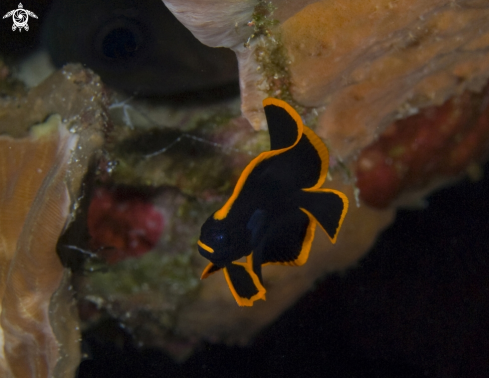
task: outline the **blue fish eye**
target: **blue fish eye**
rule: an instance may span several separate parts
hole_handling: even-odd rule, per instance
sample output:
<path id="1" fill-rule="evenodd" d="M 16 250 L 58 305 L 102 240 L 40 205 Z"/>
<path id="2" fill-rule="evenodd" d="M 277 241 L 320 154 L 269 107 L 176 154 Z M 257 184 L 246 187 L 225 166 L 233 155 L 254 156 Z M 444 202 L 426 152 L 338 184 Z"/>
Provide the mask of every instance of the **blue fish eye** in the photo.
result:
<path id="1" fill-rule="evenodd" d="M 218 233 L 214 235 L 214 240 L 218 242 L 220 242 L 224 240 L 225 238 L 224 234 L 222 233 Z"/>
<path id="2" fill-rule="evenodd" d="M 213 230 L 209 231 L 208 237 L 215 243 L 220 244 L 224 241 L 225 241 L 226 237 L 223 231 L 214 229 L 216 230 Z"/>

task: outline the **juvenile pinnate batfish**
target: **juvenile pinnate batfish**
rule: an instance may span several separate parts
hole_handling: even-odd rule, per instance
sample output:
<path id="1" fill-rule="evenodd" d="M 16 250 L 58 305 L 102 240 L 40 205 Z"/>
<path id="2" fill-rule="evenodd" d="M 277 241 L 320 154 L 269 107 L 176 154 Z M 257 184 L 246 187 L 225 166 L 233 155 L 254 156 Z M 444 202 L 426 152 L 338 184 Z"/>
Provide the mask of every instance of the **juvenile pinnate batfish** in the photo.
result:
<path id="1" fill-rule="evenodd" d="M 266 290 L 263 285 L 261 266 L 269 264 L 280 264 L 294 266 L 300 266 L 307 262 L 317 223 L 334 244 L 348 208 L 348 198 L 342 193 L 332 189 L 321 189 L 327 175 L 329 158 L 327 147 L 313 131 L 303 124 L 299 114 L 285 101 L 267 97 L 263 102 L 270 138 L 271 149 L 255 157 L 243 171 L 232 194 L 223 207 L 210 216 L 203 225 L 198 243 L 199 253 L 210 261 L 202 275 L 202 279 L 222 269 L 233 296 L 240 306 L 252 306 L 255 300 L 265 299 Z M 246 262 L 238 262 L 242 257 L 246 257 Z"/>

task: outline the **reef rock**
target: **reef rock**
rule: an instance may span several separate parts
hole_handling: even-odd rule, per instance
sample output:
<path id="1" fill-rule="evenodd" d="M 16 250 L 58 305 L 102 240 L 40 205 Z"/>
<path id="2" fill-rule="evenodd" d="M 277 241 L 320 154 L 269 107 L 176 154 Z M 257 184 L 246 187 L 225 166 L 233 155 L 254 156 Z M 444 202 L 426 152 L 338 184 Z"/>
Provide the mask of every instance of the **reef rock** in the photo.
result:
<path id="1" fill-rule="evenodd" d="M 440 105 L 453 95 L 458 95 L 467 89 L 479 92 L 489 77 L 489 5 L 484 0 L 438 0 L 427 2 L 422 0 L 318 1 L 286 1 L 256 2 L 231 0 L 185 1 L 165 0 L 165 4 L 202 42 L 211 46 L 226 46 L 235 50 L 239 62 L 243 113 L 256 129 L 263 128 L 265 124 L 261 103 L 262 99 L 270 95 L 288 100 L 292 99 L 304 107 L 314 109 L 318 115 L 316 132 L 328 142 L 334 155 L 344 159 L 352 157 L 371 142 L 394 120 L 416 113 L 420 108 L 432 105 Z"/>
<path id="2" fill-rule="evenodd" d="M 0 105 L 0 153 L 0 373 L 1 377 L 69 377 L 74 375 L 80 359 L 80 334 L 70 281 L 70 271 L 63 267 L 57 254 L 56 248 L 60 235 L 72 219 L 79 195 L 79 188 L 93 154 L 103 144 L 104 112 L 104 97 L 98 77 L 80 66 L 70 65 L 53 75 L 23 98 L 5 98 Z"/>

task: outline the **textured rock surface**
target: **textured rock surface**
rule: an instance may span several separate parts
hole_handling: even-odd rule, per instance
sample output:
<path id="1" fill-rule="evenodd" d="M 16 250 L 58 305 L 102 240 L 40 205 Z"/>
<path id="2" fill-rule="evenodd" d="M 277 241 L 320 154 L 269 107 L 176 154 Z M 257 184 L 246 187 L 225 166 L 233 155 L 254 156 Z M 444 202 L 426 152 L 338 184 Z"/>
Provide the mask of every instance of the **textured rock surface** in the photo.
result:
<path id="1" fill-rule="evenodd" d="M 480 91 L 489 76 L 489 26 L 486 21 L 489 14 L 487 2 L 481 0 L 393 1 L 386 0 L 354 1 L 308 1 L 300 2 L 272 1 L 273 7 L 261 11 L 264 3 L 253 4 L 227 0 L 209 0 L 210 6 L 190 1 L 164 1 L 176 15 L 201 41 L 212 46 L 226 46 L 235 49 L 239 60 L 243 113 L 256 129 L 265 127 L 260 101 L 268 95 L 290 98 L 306 108 L 313 108 L 319 115 L 316 132 L 330 143 L 333 155 L 347 159 L 372 142 L 394 119 L 415 113 L 422 107 L 441 104 L 450 97 L 468 89 Z M 238 30 L 230 41 L 228 27 L 232 25 Z M 281 23 L 273 24 L 272 19 L 277 19 Z M 205 19 L 215 21 L 206 24 Z M 249 47 L 243 46 L 248 41 Z"/>
<path id="2" fill-rule="evenodd" d="M 336 154 L 346 159 L 370 143 L 392 120 L 410 115 L 429 105 L 440 105 L 450 97 L 467 89 L 480 91 L 489 76 L 489 26 L 487 22 L 489 7 L 486 1 L 454 1 L 439 0 L 430 2 L 420 1 L 340 1 L 322 1 L 309 5 L 282 24 L 283 42 L 290 58 L 291 90 L 293 98 L 304 106 L 325 107 L 319 118 L 317 128 L 319 135 L 328 140 Z"/>
<path id="3" fill-rule="evenodd" d="M 425 108 L 415 115 L 398 121 L 389 126 L 378 140 L 363 150 L 358 159 L 356 169 L 357 185 L 360 190 L 360 198 L 371 206 L 386 207 L 403 192 L 423 189 L 428 185 L 444 178 L 458 176 L 466 170 L 476 181 L 480 175 L 479 163 L 487 157 L 489 144 L 489 109 L 488 104 L 489 92 L 487 86 L 481 94 L 475 94 L 468 91 L 445 102 L 442 106 Z"/>
<path id="4" fill-rule="evenodd" d="M 80 335 L 68 270 L 63 268 L 56 251 L 58 239 L 73 215 L 81 182 L 94 151 L 102 146 L 105 121 L 103 114 L 104 99 L 98 77 L 78 66 L 68 66 L 56 73 L 23 98 L 3 98 L 0 109 L 0 130 L 4 135 L 0 137 L 0 263 L 1 270 L 0 291 L 1 308 L 0 323 L 0 376 L 5 377 L 73 377 L 80 358 Z"/>

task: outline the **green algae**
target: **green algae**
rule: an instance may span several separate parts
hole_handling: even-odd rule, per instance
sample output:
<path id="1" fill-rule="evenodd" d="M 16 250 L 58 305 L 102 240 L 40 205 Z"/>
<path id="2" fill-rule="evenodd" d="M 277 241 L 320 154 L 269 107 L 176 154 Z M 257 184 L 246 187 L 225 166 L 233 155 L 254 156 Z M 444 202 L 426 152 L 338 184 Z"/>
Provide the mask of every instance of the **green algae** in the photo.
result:
<path id="1" fill-rule="evenodd" d="M 93 273 L 90 278 L 91 295 L 99 295 L 109 300 L 121 297 L 134 296 L 157 296 L 159 300 L 169 303 L 175 303 L 193 291 L 198 287 L 199 281 L 191 266 L 191 257 L 194 252 L 193 247 L 183 251 L 179 250 L 178 253 L 165 253 L 159 249 L 145 254 L 139 258 L 130 258 L 113 265 L 107 272 L 101 272 Z"/>
<path id="2" fill-rule="evenodd" d="M 253 40 L 261 36 L 271 36 L 271 29 L 275 26 L 279 24 L 278 20 L 272 18 L 273 12 L 278 8 L 270 2 L 260 0 L 254 9 L 251 20 L 247 25 L 253 27 L 253 32 L 246 42 L 244 43 L 244 47 L 249 47 L 252 40 Z"/>
<path id="3" fill-rule="evenodd" d="M 290 92 L 290 86 L 291 82 L 289 68 L 290 60 L 281 40 L 281 36 L 278 30 L 279 21 L 272 17 L 274 12 L 277 8 L 269 2 L 260 1 L 253 14 L 253 18 L 251 22 L 254 27 L 254 32 L 248 41 L 244 46 L 249 46 L 250 40 L 260 37 L 257 41 L 254 54 L 255 59 L 258 64 L 257 70 L 262 72 L 263 81 L 256 83 L 259 87 L 267 92 L 270 96 L 279 98 L 295 105 Z"/>
<path id="4" fill-rule="evenodd" d="M 236 180 L 244 166 L 255 156 L 269 147 L 267 132 L 257 132 L 243 124 L 232 121 L 238 118 L 238 109 L 224 109 L 209 114 L 203 114 L 199 117 L 193 117 L 179 129 L 171 128 L 136 129 L 131 130 L 127 127 L 117 134 L 118 138 L 109 149 L 110 160 L 118 162 L 113 171 L 112 179 L 115 183 L 134 186 L 150 186 L 154 187 L 169 186 L 176 187 L 185 194 L 197 197 L 206 194 L 220 195 L 229 193 L 232 189 L 232 183 Z"/>
<path id="5" fill-rule="evenodd" d="M 257 87 L 272 97 L 281 99 L 289 103 L 302 116 L 308 120 L 308 126 L 313 128 L 317 121 L 317 113 L 314 108 L 305 107 L 295 101 L 291 92 L 292 79 L 289 67 L 291 62 L 286 48 L 283 43 L 279 26 L 280 22 L 273 18 L 273 13 L 278 8 L 269 2 L 262 1 L 256 6 L 253 15 L 252 23 L 255 29 L 253 34 L 244 46 L 249 46 L 251 39 L 257 39 L 254 52 L 255 60 L 258 64 L 257 70 L 260 72 L 263 79 L 256 83 Z"/>

